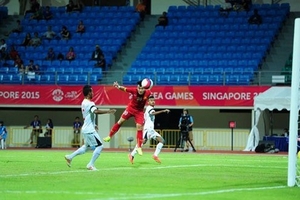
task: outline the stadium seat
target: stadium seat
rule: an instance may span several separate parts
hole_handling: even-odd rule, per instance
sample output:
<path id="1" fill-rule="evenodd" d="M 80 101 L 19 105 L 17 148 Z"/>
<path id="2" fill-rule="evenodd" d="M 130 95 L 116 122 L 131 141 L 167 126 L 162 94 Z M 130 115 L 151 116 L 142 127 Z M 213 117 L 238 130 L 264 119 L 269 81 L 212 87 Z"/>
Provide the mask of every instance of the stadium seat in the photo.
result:
<path id="1" fill-rule="evenodd" d="M 57 84 L 62 85 L 67 85 L 69 82 L 69 75 L 61 74 L 60 73 L 57 77 Z"/>

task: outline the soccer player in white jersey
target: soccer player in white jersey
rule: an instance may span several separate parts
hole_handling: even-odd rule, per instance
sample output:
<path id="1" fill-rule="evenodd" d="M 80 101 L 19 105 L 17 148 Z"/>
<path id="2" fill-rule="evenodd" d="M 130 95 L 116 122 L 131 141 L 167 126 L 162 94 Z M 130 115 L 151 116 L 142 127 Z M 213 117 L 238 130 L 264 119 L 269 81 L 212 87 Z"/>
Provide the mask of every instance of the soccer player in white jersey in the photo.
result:
<path id="1" fill-rule="evenodd" d="M 96 160 L 99 156 L 102 150 L 103 146 L 100 137 L 97 132 L 98 128 L 96 124 L 95 125 L 95 120 L 96 114 L 112 114 L 116 112 L 116 110 L 115 109 L 105 110 L 100 110 L 96 107 L 94 102 L 90 100 L 93 98 L 93 90 L 91 86 L 86 84 L 83 88 L 83 90 L 84 100 L 82 101 L 81 108 L 82 113 L 84 121 L 81 131 L 83 135 L 84 140 L 84 144 L 70 155 L 66 155 L 65 158 L 66 161 L 68 166 L 71 167 L 71 163 L 73 158 L 78 155 L 84 154 L 87 150 L 87 147 L 91 147 L 95 148 L 92 157 L 90 161 L 86 166 L 88 170 L 97 170 L 94 165 L 94 164 Z"/>
<path id="2" fill-rule="evenodd" d="M 144 144 L 148 141 L 146 140 L 152 139 L 158 141 L 158 143 L 156 147 L 156 149 L 152 157 L 156 162 L 161 163 L 161 162 L 158 156 L 163 146 L 164 142 L 164 140 L 162 136 L 154 130 L 154 127 L 155 115 L 163 113 L 168 113 L 171 111 L 167 109 L 158 111 L 155 111 L 154 109 L 155 103 L 155 99 L 153 95 L 150 95 L 148 99 L 148 105 L 145 110 L 144 115 L 144 120 L 145 120 L 143 132 L 143 136 L 144 140 L 143 144 Z M 133 150 L 128 156 L 129 157 L 129 161 L 133 164 L 133 160 L 135 155 L 137 152 L 137 145 Z"/>

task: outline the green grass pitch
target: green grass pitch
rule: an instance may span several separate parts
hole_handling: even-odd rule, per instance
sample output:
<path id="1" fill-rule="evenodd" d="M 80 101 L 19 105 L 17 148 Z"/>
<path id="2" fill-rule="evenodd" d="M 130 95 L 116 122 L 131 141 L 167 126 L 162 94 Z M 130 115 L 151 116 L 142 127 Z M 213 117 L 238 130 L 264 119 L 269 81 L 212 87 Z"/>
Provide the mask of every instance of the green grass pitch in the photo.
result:
<path id="1" fill-rule="evenodd" d="M 288 159 L 287 155 L 247 154 L 198 153 L 162 152 L 160 156 L 162 164 L 156 163 L 152 158 L 152 152 L 144 152 L 143 156 L 136 155 L 135 162 L 133 166 L 128 160 L 128 152 L 109 152 L 104 149 L 96 163 L 97 171 L 89 171 L 85 168 L 92 154 L 91 150 L 83 155 L 78 156 L 73 160 L 71 169 L 65 164 L 64 155 L 72 152 L 72 150 L 8 150 L 0 150 L 0 165 L 1 169 L 0 178 L 0 199 L 7 200 L 33 200 L 37 199 L 50 200 L 99 200 L 103 199 L 112 200 L 153 199 L 197 199 L 214 200 L 218 199 L 227 200 L 252 200 L 257 199 L 262 200 L 295 199 L 300 200 L 300 189 L 296 187 L 287 187 L 287 169 Z"/>

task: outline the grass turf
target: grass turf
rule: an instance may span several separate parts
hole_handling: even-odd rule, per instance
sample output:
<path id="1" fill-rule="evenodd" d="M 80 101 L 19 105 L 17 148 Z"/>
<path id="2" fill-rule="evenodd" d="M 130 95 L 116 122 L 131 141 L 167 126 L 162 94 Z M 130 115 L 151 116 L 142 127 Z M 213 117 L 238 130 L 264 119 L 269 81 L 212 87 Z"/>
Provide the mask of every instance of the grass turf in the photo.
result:
<path id="1" fill-rule="evenodd" d="M 0 181 L 0 199 L 25 199 L 62 200 L 68 199 L 77 200 L 120 199 L 181 199 L 185 198 L 214 200 L 219 199 L 229 200 L 238 199 L 249 200 L 258 199 L 263 200 L 276 199 L 300 199 L 300 192 L 298 187 L 287 187 L 287 165 L 288 159 L 286 155 L 261 155 L 255 154 L 251 155 L 219 154 L 179 153 L 161 152 L 160 157 L 162 164 L 158 164 L 152 158 L 152 153 L 145 151 L 143 156 L 136 155 L 133 166 L 128 160 L 127 152 L 109 152 L 103 151 L 96 163 L 97 171 L 88 171 L 85 167 L 92 155 L 91 151 L 74 158 L 71 168 L 67 167 L 63 156 L 72 152 L 72 150 L 37 150 L 31 151 L 23 150 L 5 150 L 0 152 L 0 164 L 1 168 Z"/>

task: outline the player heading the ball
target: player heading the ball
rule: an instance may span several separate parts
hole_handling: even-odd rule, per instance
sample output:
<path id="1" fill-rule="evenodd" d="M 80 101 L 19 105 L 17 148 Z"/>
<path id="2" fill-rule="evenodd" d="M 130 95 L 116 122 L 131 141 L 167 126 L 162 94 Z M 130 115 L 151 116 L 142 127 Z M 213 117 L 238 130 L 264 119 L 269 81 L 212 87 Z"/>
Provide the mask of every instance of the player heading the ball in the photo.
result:
<path id="1" fill-rule="evenodd" d="M 141 146 L 143 142 L 143 135 L 144 113 L 144 108 L 146 103 L 148 99 L 151 94 L 151 91 L 142 87 L 142 80 L 141 80 L 137 82 L 137 87 L 130 87 L 120 86 L 117 81 L 113 83 L 113 86 L 118 89 L 124 92 L 131 93 L 132 97 L 125 110 L 122 114 L 119 120 L 113 126 L 110 131 L 109 135 L 103 139 L 105 142 L 109 142 L 111 139 L 118 131 L 124 122 L 128 120 L 129 118 L 134 117 L 134 118 L 136 125 L 136 131 L 137 151 L 139 155 L 143 155 L 142 151 Z"/>

